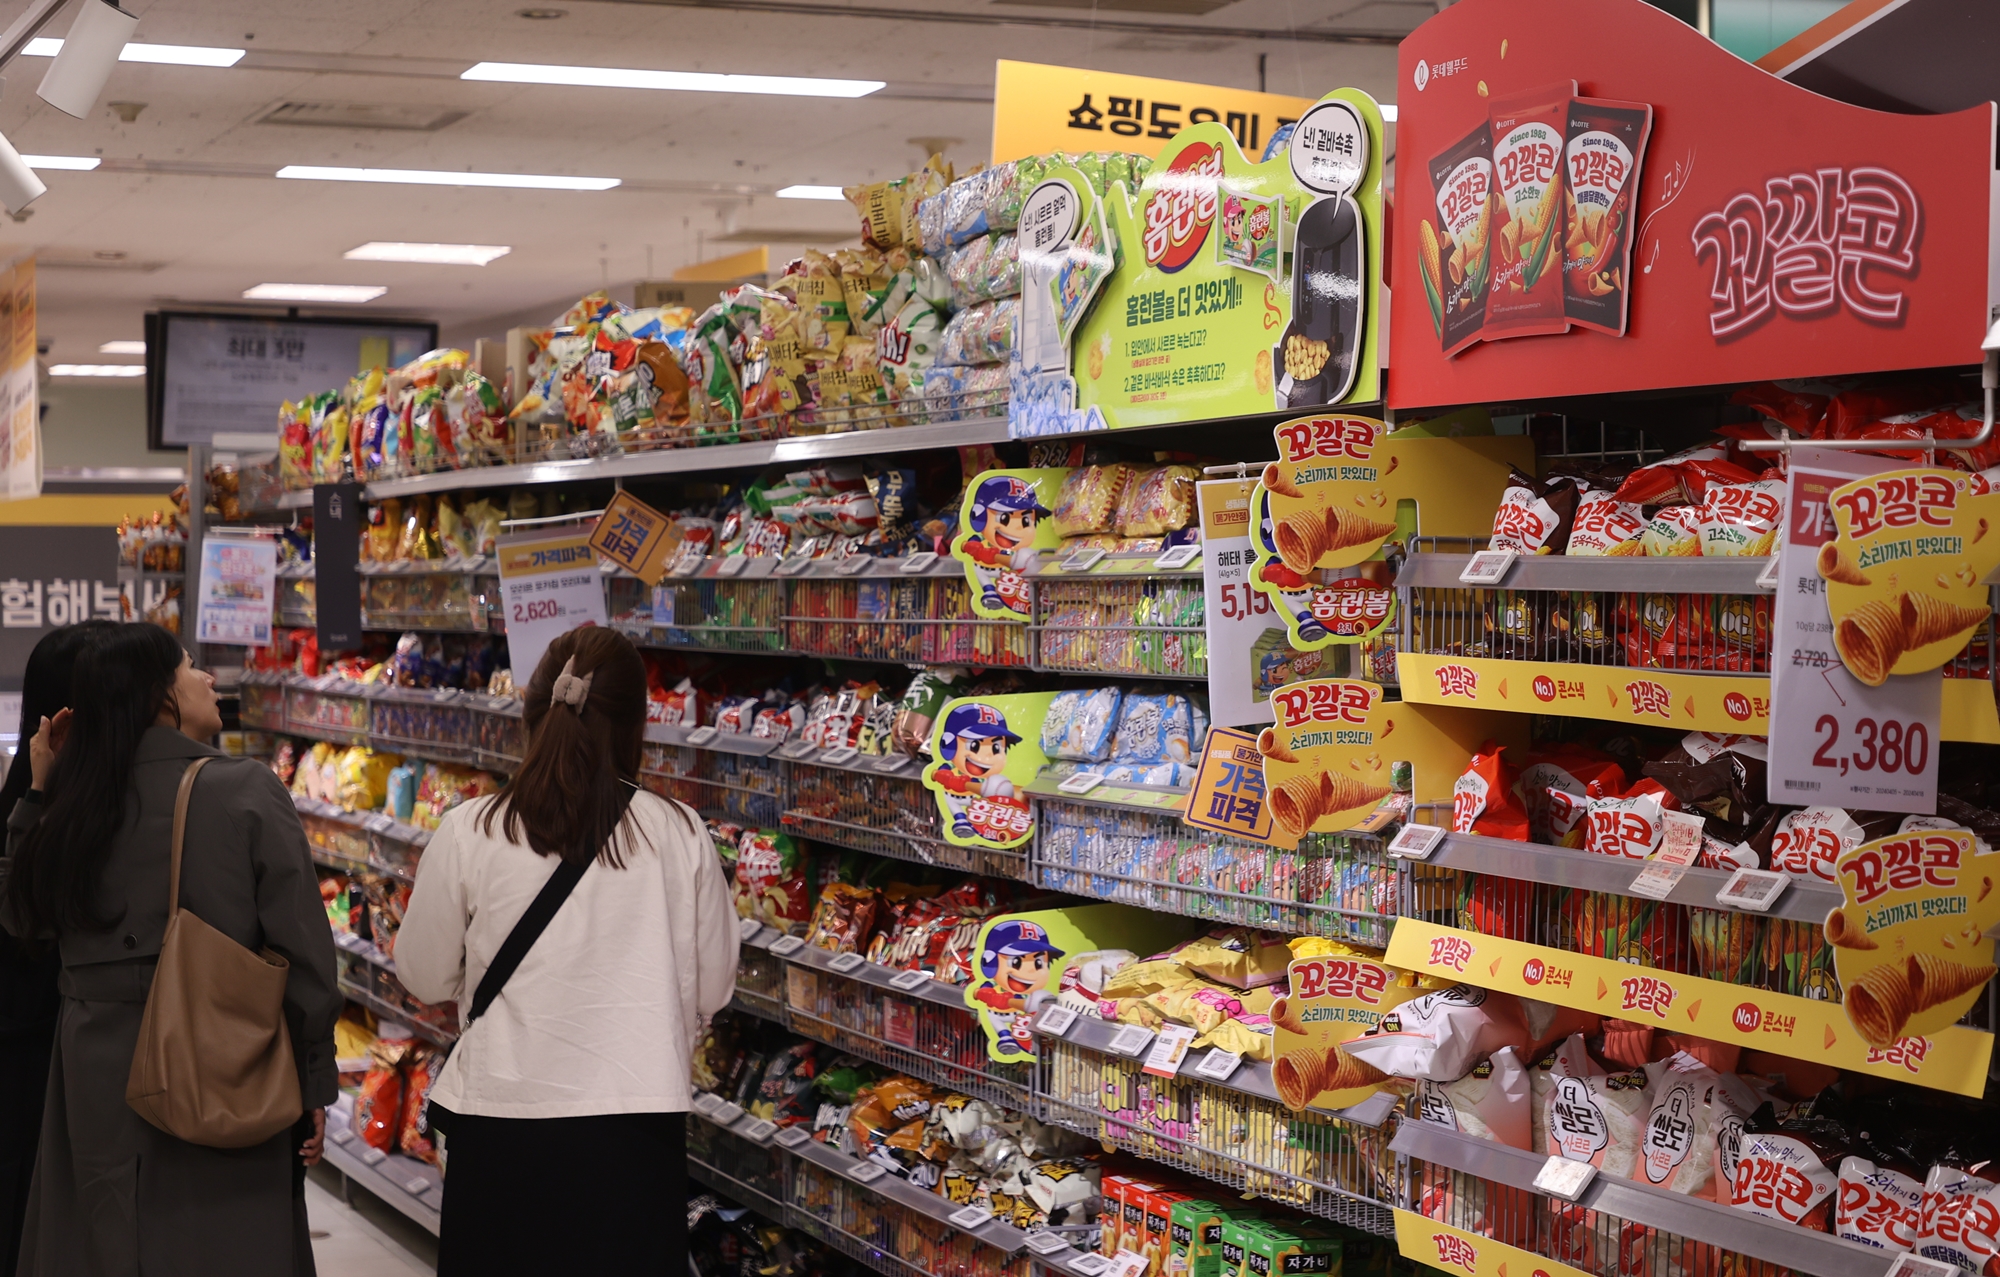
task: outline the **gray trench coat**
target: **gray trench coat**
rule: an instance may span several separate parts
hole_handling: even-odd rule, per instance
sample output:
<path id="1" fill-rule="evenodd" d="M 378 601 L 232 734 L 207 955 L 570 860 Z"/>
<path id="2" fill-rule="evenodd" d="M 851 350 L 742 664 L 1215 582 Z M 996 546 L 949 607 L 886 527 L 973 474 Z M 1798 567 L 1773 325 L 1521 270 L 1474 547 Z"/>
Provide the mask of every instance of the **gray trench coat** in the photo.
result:
<path id="1" fill-rule="evenodd" d="M 152 1127 L 123 1098 L 138 1031 L 165 929 L 172 813 L 180 776 L 196 757 L 215 757 L 195 783 L 185 839 L 182 906 L 252 950 L 268 946 L 290 962 L 284 1008 L 307 1110 L 332 1104 L 337 1092 L 332 1030 L 343 1003 L 336 986 L 334 949 L 306 840 L 292 803 L 276 776 L 259 761 L 227 758 L 169 728 L 155 726 L 142 739 L 124 821 L 105 870 L 100 913 L 120 919 L 110 930 L 60 935 L 62 1005 L 37 1164 L 23 1235 L 20 1277 L 306 1277 L 314 1272 L 302 1197 L 294 1193 L 298 1140 L 290 1130 L 252 1148 L 222 1151 L 189 1144 Z M 8 822 L 11 845 L 41 816 L 41 805 L 22 802 Z"/>

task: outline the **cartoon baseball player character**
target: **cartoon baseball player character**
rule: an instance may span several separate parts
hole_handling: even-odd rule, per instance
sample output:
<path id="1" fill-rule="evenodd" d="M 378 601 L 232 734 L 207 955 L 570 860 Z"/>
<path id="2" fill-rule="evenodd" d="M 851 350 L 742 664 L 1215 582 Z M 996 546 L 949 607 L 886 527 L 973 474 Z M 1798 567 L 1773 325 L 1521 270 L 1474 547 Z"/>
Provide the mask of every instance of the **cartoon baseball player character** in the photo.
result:
<path id="1" fill-rule="evenodd" d="M 1051 513 L 1039 503 L 1034 486 L 1018 478 L 1004 475 L 985 479 L 976 490 L 970 511 L 971 533 L 959 548 L 961 553 L 974 564 L 974 573 L 982 589 L 981 603 L 988 608 L 1026 614 L 1027 608 L 1019 572 L 1027 567 L 1037 520 Z"/>
<path id="2" fill-rule="evenodd" d="M 980 971 L 986 982 L 972 993 L 998 1034 L 998 1049 L 1005 1054 L 1033 1054 L 1034 1048 L 1029 1026 L 1032 1017 L 1057 997 L 1047 986 L 1050 966 L 1064 956 L 1063 951 L 1052 944 L 1043 926 L 1028 920 L 1005 920 L 992 925 L 980 958 Z"/>
<path id="3" fill-rule="evenodd" d="M 1295 619 L 1298 641 L 1310 643 L 1329 638 L 1328 632 L 1312 612 L 1313 589 L 1311 580 L 1287 567 L 1277 555 L 1274 524 L 1267 498 L 1258 530 L 1259 546 L 1271 556 L 1255 573 L 1257 581 L 1276 588 L 1275 602 Z"/>
<path id="4" fill-rule="evenodd" d="M 975 798 L 1015 798 L 1015 787 L 1003 773 L 1008 747 L 1021 741 L 1022 737 L 1010 729 L 1003 713 L 994 706 L 978 703 L 957 706 L 947 715 L 940 737 L 941 762 L 929 779 L 944 792 L 944 803 L 951 817 L 953 836 L 968 839 L 983 836 L 970 817 Z"/>

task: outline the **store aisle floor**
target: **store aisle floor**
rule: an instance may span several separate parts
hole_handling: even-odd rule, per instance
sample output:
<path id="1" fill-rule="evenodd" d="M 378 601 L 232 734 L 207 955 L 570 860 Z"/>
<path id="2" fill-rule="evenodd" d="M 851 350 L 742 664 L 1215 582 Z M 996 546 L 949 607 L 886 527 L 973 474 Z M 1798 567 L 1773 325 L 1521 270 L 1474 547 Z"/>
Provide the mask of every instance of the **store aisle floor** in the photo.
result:
<path id="1" fill-rule="evenodd" d="M 426 1277 L 436 1271 L 437 1241 L 430 1233 L 386 1205 L 357 1190 L 353 1207 L 341 1201 L 339 1176 L 329 1168 L 320 1168 L 309 1174 L 306 1193 L 318 1277 Z"/>

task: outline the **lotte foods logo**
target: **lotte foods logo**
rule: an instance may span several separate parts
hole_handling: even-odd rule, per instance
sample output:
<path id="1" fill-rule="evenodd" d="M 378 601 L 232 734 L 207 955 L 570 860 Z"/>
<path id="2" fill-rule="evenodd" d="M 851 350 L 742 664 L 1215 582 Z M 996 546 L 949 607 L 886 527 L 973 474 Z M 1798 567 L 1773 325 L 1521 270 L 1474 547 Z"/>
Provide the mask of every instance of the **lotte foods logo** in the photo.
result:
<path id="1" fill-rule="evenodd" d="M 1217 181 L 1224 175 L 1220 150 L 1206 143 L 1193 143 L 1180 152 L 1158 177 L 1156 189 L 1147 202 L 1145 212 L 1144 248 L 1146 262 L 1169 274 L 1188 266 L 1204 244 L 1217 208 Z"/>

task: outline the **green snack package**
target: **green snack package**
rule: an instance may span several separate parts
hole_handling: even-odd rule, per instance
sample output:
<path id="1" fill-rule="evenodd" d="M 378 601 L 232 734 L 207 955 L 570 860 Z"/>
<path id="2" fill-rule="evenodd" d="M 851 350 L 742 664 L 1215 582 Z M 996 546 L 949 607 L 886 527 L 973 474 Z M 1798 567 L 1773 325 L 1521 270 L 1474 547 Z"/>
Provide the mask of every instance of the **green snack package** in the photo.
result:
<path id="1" fill-rule="evenodd" d="M 1246 1221 L 1258 1218 L 1254 1212 L 1197 1199 L 1177 1202 L 1172 1205 L 1169 1239 L 1168 1277 L 1224 1277 L 1223 1232 L 1232 1220 Z"/>
<path id="2" fill-rule="evenodd" d="M 1342 1276 L 1342 1241 L 1334 1230 L 1306 1222 L 1282 1225 L 1266 1222 L 1259 1228 L 1246 1232 L 1244 1277 L 1289 1277 L 1296 1274 Z"/>
<path id="3" fill-rule="evenodd" d="M 1218 1248 L 1220 1256 L 1219 1277 L 1240 1277 L 1244 1273 L 1249 1241 L 1252 1235 L 1260 1232 L 1259 1217 L 1252 1215 L 1226 1217 L 1220 1230 Z"/>

